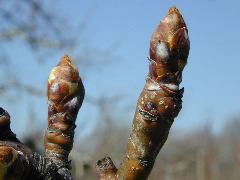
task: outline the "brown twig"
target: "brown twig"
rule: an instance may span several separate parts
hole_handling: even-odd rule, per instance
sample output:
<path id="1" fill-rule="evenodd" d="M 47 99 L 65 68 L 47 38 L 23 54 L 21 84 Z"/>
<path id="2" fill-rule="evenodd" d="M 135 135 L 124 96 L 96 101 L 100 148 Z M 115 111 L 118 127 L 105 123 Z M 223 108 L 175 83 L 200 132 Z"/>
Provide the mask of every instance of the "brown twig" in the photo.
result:
<path id="1" fill-rule="evenodd" d="M 69 173 L 70 175 L 69 168 L 68 156 L 72 148 L 73 144 L 74 130 L 76 126 L 75 123 L 78 111 L 82 104 L 84 96 L 84 88 L 80 77 L 77 69 L 73 66 L 69 57 L 65 55 L 57 66 L 52 70 L 48 80 L 48 99 L 49 103 L 48 114 L 48 127 L 47 131 L 45 135 L 45 150 L 46 157 L 52 159 L 54 163 L 58 166 L 60 174 L 64 174 Z"/>
<path id="2" fill-rule="evenodd" d="M 49 115 L 47 131 L 45 135 L 45 140 L 46 158 L 32 151 L 25 145 L 20 142 L 10 128 L 10 116 L 4 109 L 0 108 L 0 180 L 9 180 L 11 179 L 28 180 L 34 179 L 39 180 L 49 179 L 56 180 L 71 180 L 73 178 L 70 172 L 70 163 L 68 160 L 68 156 L 72 148 L 74 135 L 75 123 L 78 111 L 82 103 L 84 96 L 84 88 L 78 73 L 78 71 L 72 64 L 68 56 L 64 56 L 60 63 L 52 71 L 49 77 L 48 84 Z"/>
<path id="3" fill-rule="evenodd" d="M 146 179 L 150 173 L 154 164 L 155 159 L 166 140 L 171 126 L 175 118 L 178 114 L 181 108 L 182 101 L 183 89 L 179 89 L 179 85 L 181 81 L 182 71 L 187 61 L 190 45 L 188 37 L 188 31 L 184 21 L 180 13 L 175 6 L 169 10 L 167 15 L 159 25 L 153 35 L 150 43 L 149 74 L 146 79 L 146 84 L 139 98 L 133 122 L 132 132 L 129 139 L 127 152 L 118 170 L 112 172 L 111 170 L 113 166 L 111 160 L 105 161 L 101 160 L 106 163 L 97 163 L 98 174 L 100 179 L 110 179 L 139 180 Z"/>

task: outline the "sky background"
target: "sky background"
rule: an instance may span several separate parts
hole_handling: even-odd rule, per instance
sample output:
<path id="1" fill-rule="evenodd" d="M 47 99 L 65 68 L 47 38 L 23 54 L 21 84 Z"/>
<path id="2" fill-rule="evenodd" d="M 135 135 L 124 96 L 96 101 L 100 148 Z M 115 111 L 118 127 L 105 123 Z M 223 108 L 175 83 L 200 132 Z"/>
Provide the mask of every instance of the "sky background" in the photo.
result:
<path id="1" fill-rule="evenodd" d="M 188 27 L 191 46 L 188 62 L 183 74 L 183 81 L 181 85 L 186 88 L 183 99 L 183 109 L 172 127 L 190 131 L 202 126 L 209 120 L 215 131 L 219 131 L 229 118 L 240 115 L 240 77 L 239 73 L 240 61 L 239 57 L 240 27 L 240 0 L 203 0 L 199 1 L 143 0 L 123 0 L 119 1 L 107 0 L 76 0 L 68 1 L 58 0 L 55 8 L 74 26 L 87 19 L 85 30 L 81 33 L 80 44 L 102 50 L 111 49 L 112 62 L 107 63 L 106 68 L 92 68 L 87 72 L 79 66 L 80 72 L 84 72 L 84 83 L 87 95 L 96 97 L 120 95 L 122 100 L 120 109 L 114 107 L 108 111 L 117 112 L 125 117 L 119 124 L 131 124 L 137 99 L 144 85 L 146 76 L 148 72 L 148 58 L 149 42 L 152 34 L 159 23 L 164 17 L 171 6 L 176 5 L 182 14 Z M 69 52 L 65 50 L 50 57 L 42 65 L 33 60 L 34 56 L 20 43 L 16 42 L 8 46 L 7 51 L 11 52 L 11 58 L 16 60 L 13 63 L 14 73 L 21 74 L 21 79 L 26 82 L 30 82 L 42 89 L 46 87 L 47 77 L 52 67 L 56 65 L 62 55 Z M 13 104 L 2 101 L 3 106 L 11 113 L 13 130 L 21 136 L 34 128 L 26 108 L 33 108 L 37 116 L 38 127 L 45 128 L 47 121 L 47 97 L 28 97 L 20 93 L 18 102 Z M 84 103 L 78 117 L 77 123 L 78 127 L 76 131 L 89 132 L 96 126 L 97 111 L 88 103 Z M 82 52 L 81 45 L 77 51 Z"/>

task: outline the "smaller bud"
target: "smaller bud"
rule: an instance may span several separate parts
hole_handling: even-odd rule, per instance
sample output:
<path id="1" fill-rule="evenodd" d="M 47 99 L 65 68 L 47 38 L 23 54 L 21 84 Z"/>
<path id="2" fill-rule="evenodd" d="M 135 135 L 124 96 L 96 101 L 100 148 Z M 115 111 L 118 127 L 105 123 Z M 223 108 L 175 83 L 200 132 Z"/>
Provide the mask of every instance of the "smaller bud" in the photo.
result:
<path id="1" fill-rule="evenodd" d="M 69 163 L 68 156 L 73 146 L 74 130 L 76 126 L 75 123 L 78 111 L 82 104 L 85 92 L 79 73 L 77 69 L 72 63 L 69 56 L 65 55 L 60 61 L 58 65 L 53 68 L 48 79 L 48 87 L 47 91 L 49 104 L 48 113 L 48 128 L 45 134 L 45 153 L 47 157 L 52 159 L 57 166 L 60 167 L 67 168 Z M 66 170 L 62 169 L 62 173 Z"/>
<path id="2" fill-rule="evenodd" d="M 51 102 L 55 103 L 55 107 L 59 107 L 59 103 L 63 103 L 67 101 L 69 97 L 74 95 L 80 93 L 80 98 L 81 96 L 83 101 L 84 93 L 84 88 L 80 77 L 77 69 L 72 63 L 69 56 L 65 55 L 61 60 L 59 64 L 54 68 L 52 70 L 48 79 L 48 98 Z"/>

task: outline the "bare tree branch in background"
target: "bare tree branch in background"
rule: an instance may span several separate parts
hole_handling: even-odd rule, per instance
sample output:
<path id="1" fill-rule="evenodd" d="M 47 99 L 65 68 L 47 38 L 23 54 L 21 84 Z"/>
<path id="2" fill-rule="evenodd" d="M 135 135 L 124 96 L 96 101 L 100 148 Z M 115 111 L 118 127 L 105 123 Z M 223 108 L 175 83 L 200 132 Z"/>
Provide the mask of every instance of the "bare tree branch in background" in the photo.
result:
<path id="1" fill-rule="evenodd" d="M 9 94 L 9 90 L 17 91 L 15 90 L 21 90 L 29 94 L 38 95 L 43 94 L 43 92 L 31 84 L 27 84 L 21 81 L 19 77 L 21 76 L 19 73 L 18 77 L 13 77 L 12 68 L 6 64 L 11 64 L 11 61 L 13 61 L 9 55 L 5 47 L 8 44 L 16 42 L 20 42 L 21 44 L 29 47 L 29 51 L 35 54 L 40 57 L 43 56 L 48 55 L 62 49 L 69 49 L 74 47 L 75 41 L 73 37 L 72 38 L 73 33 L 70 33 L 72 28 L 70 26 L 60 13 L 59 13 L 54 9 L 55 5 L 50 3 L 53 1 L 29 0 L 16 1 L 14 0 L 4 0 L 0 2 L 0 19 L 1 23 L 0 30 L 0 53 L 1 71 L 6 71 L 2 77 L 9 77 L 7 78 L 1 78 L 0 94 L 4 97 L 12 97 Z"/>
<path id="2" fill-rule="evenodd" d="M 63 21 L 63 19 L 55 12 L 53 8 L 55 6 L 51 6 L 50 1 L 31 0 L 27 0 L 17 1 L 12 0 L 8 1 L 0 1 L 0 16 L 1 20 L 0 35 L 0 43 L 7 42 L 19 39 L 26 42 L 33 50 L 44 49 L 50 49 L 48 48 L 59 49 L 65 47 L 72 46 L 74 42 L 72 38 L 70 38 L 70 33 L 66 33 L 68 26 L 67 21 Z"/>
<path id="3" fill-rule="evenodd" d="M 13 70 L 10 63 L 17 60 L 11 58 L 8 45 L 12 43 L 19 43 L 24 46 L 28 47 L 29 52 L 35 56 L 34 61 L 37 63 L 46 61 L 47 57 L 63 50 L 73 54 L 74 58 L 75 64 L 80 64 L 86 68 L 99 67 L 103 68 L 102 64 L 108 64 L 103 62 L 110 61 L 110 58 L 113 54 L 113 47 L 104 50 L 91 47 L 86 47 L 82 41 L 81 36 L 87 25 L 88 17 L 81 20 L 83 22 L 78 22 L 78 26 L 73 26 L 71 23 L 71 18 L 65 16 L 58 8 L 58 2 L 50 0 L 23 0 L 19 1 L 13 0 L 2 0 L 0 3 L 0 20 L 1 24 L 0 29 L 0 70 L 5 73 L 0 74 L 1 79 L 0 91 L 1 97 L 8 101 L 12 101 L 16 98 L 10 98 L 16 94 L 16 91 L 21 91 L 27 94 L 38 96 L 44 94 L 44 90 L 27 83 L 21 80 L 21 74 L 13 75 L 17 67 Z M 80 47 L 82 50 L 77 52 L 73 52 Z M 92 62 L 94 58 L 94 67 Z"/>
<path id="4" fill-rule="evenodd" d="M 211 124 L 205 123 L 198 126 L 198 128 L 188 132 L 174 128 L 174 133 L 170 133 L 170 136 L 157 157 L 154 167 L 148 179 L 151 180 L 194 180 L 192 179 L 200 180 L 199 178 L 214 180 L 224 180 L 229 179 L 234 180 L 238 180 L 240 176 L 239 166 L 240 168 L 239 136 L 235 136 L 238 138 L 232 138 L 232 134 L 240 131 L 237 129 L 240 122 L 240 116 L 238 115 L 234 118 L 227 118 L 226 123 L 221 131 L 217 133 L 211 128 Z M 117 117 L 110 126 L 105 127 L 104 135 L 100 136 L 97 131 L 92 133 L 91 137 L 85 138 L 79 143 L 79 151 L 85 156 L 89 158 L 87 159 L 72 158 L 74 166 L 81 167 L 81 172 L 75 168 L 73 169 L 73 173 L 77 179 L 91 180 L 96 179 L 94 166 L 95 160 L 99 157 L 106 156 L 106 153 L 114 159 L 114 163 L 118 167 L 126 150 L 123 144 L 127 144 L 127 137 L 129 133 L 129 127 L 126 125 L 120 128 L 118 125 L 123 119 Z M 96 147 L 87 142 L 96 142 L 100 142 Z M 114 133 L 110 135 L 109 128 Z M 104 142 L 102 141 L 102 137 L 106 137 Z M 206 122 L 206 120 L 202 118 L 202 122 Z M 80 146 L 83 144 L 87 144 L 84 146 Z M 105 120 L 102 118 L 101 122 Z"/>

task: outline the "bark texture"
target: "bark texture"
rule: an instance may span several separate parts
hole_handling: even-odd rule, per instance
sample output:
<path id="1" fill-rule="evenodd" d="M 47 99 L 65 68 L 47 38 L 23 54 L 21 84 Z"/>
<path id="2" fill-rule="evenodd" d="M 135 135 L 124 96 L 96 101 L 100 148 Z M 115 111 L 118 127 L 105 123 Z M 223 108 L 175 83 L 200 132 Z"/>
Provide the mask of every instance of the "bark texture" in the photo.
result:
<path id="1" fill-rule="evenodd" d="M 110 171 L 115 167 L 110 159 L 103 159 L 99 161 L 96 166 L 98 170 L 99 179 L 110 179 L 133 180 L 142 180 L 147 179 L 153 167 L 157 155 L 167 139 L 171 125 L 181 109 L 182 103 L 183 88 L 179 90 L 179 85 L 182 80 L 182 71 L 187 61 L 190 45 L 186 25 L 180 13 L 176 7 L 172 7 L 164 19 L 160 23 L 153 35 L 150 42 L 149 73 L 146 79 L 146 84 L 138 100 L 132 128 L 132 132 L 129 138 L 127 152 L 118 170 Z"/>

